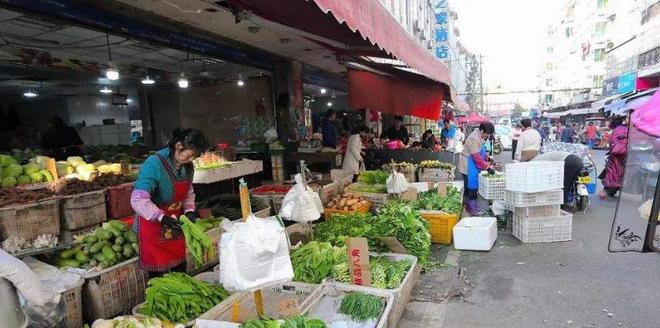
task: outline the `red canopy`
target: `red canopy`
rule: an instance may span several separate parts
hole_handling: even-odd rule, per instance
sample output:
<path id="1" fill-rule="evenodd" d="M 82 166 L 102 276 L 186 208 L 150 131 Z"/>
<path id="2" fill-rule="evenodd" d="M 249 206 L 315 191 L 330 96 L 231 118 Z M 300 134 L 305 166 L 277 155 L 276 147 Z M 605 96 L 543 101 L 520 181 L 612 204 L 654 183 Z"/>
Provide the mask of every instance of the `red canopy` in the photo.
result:
<path id="1" fill-rule="evenodd" d="M 459 124 L 470 123 L 483 123 L 491 121 L 488 117 L 482 116 L 474 112 L 471 112 L 466 116 L 458 118 L 457 121 Z"/>
<path id="2" fill-rule="evenodd" d="M 433 80 L 450 85 L 449 68 L 416 41 L 412 39 L 406 30 L 392 17 L 378 0 L 362 0 L 358 1 L 336 0 L 292 0 L 284 1 L 262 0 L 229 0 L 233 3 L 256 14 L 269 20 L 301 30 L 345 45 L 343 51 L 349 54 L 380 57 L 389 57 L 398 59 L 419 73 Z M 314 40 L 324 44 L 324 39 Z"/>

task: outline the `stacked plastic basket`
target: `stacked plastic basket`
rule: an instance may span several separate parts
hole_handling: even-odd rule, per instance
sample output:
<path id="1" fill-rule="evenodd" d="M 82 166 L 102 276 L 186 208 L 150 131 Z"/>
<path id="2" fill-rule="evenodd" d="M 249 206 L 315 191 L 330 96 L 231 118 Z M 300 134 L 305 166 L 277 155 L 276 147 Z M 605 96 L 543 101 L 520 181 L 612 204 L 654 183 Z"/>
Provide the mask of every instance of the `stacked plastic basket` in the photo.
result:
<path id="1" fill-rule="evenodd" d="M 562 211 L 559 206 L 563 203 L 563 162 L 541 161 L 530 161 L 532 162 L 506 164 L 504 200 L 508 208 L 513 212 L 512 225 L 513 235 L 524 243 L 554 242 L 571 240 L 572 234 L 572 214 Z"/>

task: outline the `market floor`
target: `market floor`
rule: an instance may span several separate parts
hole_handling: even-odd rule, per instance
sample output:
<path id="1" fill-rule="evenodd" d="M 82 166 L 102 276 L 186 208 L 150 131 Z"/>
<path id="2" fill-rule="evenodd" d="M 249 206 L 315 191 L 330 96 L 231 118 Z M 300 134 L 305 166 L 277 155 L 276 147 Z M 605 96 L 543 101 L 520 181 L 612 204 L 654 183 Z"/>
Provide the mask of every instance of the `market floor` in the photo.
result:
<path id="1" fill-rule="evenodd" d="M 500 231 L 494 248 L 489 252 L 461 252 L 449 249 L 447 258 L 457 257 L 457 265 L 446 268 L 422 277 L 398 326 L 402 328 L 423 327 L 453 328 L 484 327 L 494 328 L 537 327 L 660 327 L 660 312 L 657 308 L 660 292 L 660 255 L 634 253 L 612 254 L 607 249 L 610 229 L 616 206 L 616 200 L 601 200 L 594 195 L 589 212 L 574 215 L 573 240 L 568 242 L 537 244 L 522 244 L 508 232 Z M 594 151 L 594 157 L 599 169 L 604 166 L 605 151 Z M 433 290 L 442 290 L 441 294 L 434 294 Z"/>

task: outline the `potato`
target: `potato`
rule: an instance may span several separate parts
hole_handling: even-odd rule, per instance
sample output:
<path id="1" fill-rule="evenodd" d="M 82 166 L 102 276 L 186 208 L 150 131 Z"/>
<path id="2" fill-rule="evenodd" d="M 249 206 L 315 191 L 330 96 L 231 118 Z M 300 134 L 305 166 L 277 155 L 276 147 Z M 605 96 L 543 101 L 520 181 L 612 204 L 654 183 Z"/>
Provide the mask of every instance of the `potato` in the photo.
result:
<path id="1" fill-rule="evenodd" d="M 327 207 L 330 208 L 334 207 L 335 203 L 334 201 L 330 201 L 329 203 L 328 201 Z"/>
<path id="2" fill-rule="evenodd" d="M 359 201 L 356 199 L 349 199 L 351 200 L 346 201 L 346 205 L 350 206 L 355 204 Z"/>
<path id="3" fill-rule="evenodd" d="M 339 201 L 339 205 L 342 207 L 344 207 L 346 205 L 346 201 L 348 201 L 344 198 L 343 198 Z"/>

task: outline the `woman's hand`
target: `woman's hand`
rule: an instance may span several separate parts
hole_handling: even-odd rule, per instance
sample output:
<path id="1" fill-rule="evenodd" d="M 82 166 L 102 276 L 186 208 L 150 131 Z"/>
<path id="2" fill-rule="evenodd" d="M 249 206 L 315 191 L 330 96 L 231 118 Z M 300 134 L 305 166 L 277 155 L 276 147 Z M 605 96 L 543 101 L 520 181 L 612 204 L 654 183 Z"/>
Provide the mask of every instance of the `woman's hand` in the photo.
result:
<path id="1" fill-rule="evenodd" d="M 199 215 L 197 211 L 189 211 L 184 214 L 190 221 L 195 222 L 199 217 Z"/>
<path id="2" fill-rule="evenodd" d="M 172 230 L 181 230 L 181 222 L 176 218 L 172 216 L 170 216 L 164 215 L 161 220 L 161 224 L 165 227 L 166 227 Z"/>

